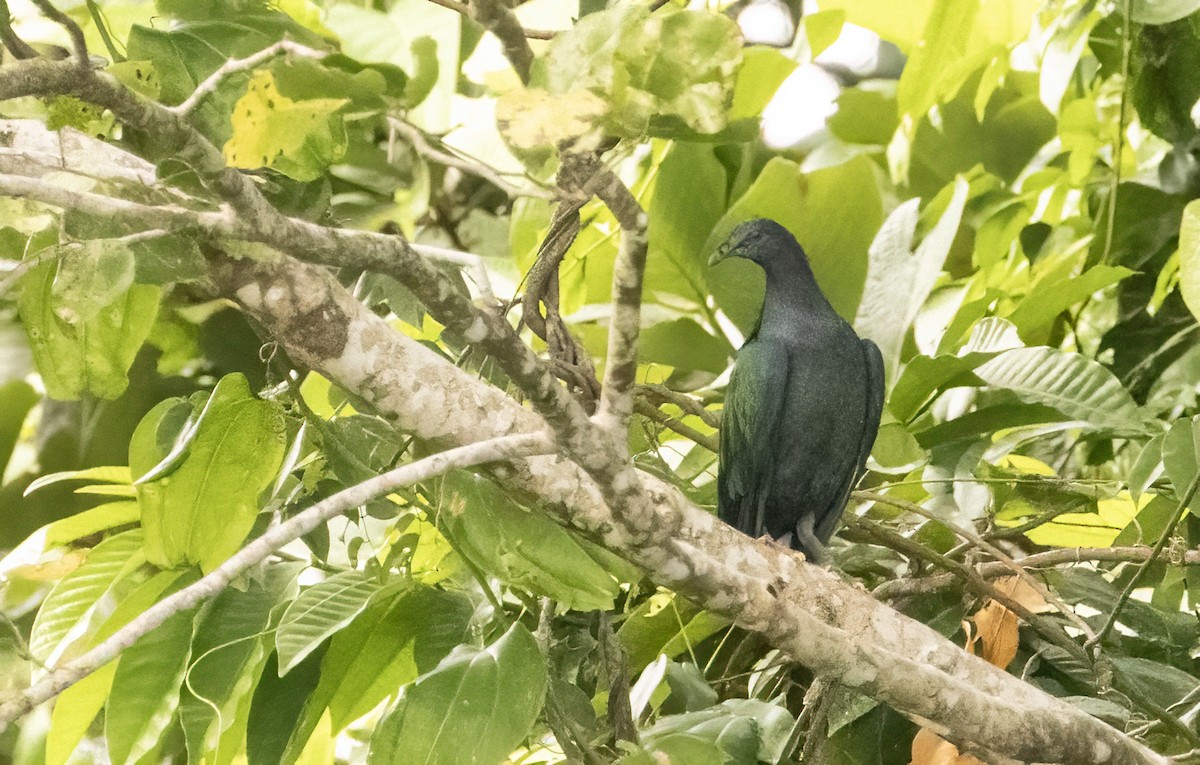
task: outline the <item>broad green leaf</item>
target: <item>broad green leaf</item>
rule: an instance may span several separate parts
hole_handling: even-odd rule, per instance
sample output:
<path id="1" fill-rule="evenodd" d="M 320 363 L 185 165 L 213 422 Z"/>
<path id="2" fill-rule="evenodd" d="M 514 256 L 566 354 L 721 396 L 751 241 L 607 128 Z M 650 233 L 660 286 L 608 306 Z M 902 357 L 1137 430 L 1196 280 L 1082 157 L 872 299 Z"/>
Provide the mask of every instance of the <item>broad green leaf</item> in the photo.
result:
<path id="1" fill-rule="evenodd" d="M 108 698 L 119 661 L 114 660 L 66 691 L 56 699 L 47 740 L 47 763 L 61 763 L 67 760 Z M 107 597 L 119 600 L 114 610 L 86 641 L 86 648 L 93 647 L 109 637 L 154 604 L 167 589 L 177 589 L 195 580 L 194 573 L 185 571 L 167 571 L 156 574 L 117 594 L 110 593 Z"/>
<path id="2" fill-rule="evenodd" d="M 22 436 L 22 429 L 28 414 L 39 401 L 40 397 L 30 384 L 21 379 L 2 380 L 9 375 L 0 370 L 0 476 L 3 474 L 16 447 Z M 24 377 L 18 363 L 12 365 L 17 368 L 6 370 L 14 377 Z M 5 350 L 0 348 L 0 369 L 4 369 L 7 363 Z"/>
<path id="3" fill-rule="evenodd" d="M 166 567 L 197 563 L 208 573 L 235 552 L 247 536 L 258 513 L 258 495 L 273 483 L 283 457 L 285 438 L 283 417 L 278 405 L 252 396 L 246 379 L 238 373 L 220 380 L 194 427 L 195 433 L 179 466 L 163 477 L 137 485 L 146 537 L 146 555 L 152 563 Z M 132 442 L 146 442 L 157 430 L 160 420 L 147 417 L 135 432 Z M 142 476 L 153 464 L 145 463 L 131 450 L 131 471 Z"/>
<path id="4" fill-rule="evenodd" d="M 385 62 L 399 67 L 411 76 L 406 85 L 405 100 L 410 107 L 419 107 L 407 115 L 427 130 L 442 133 L 455 126 L 450 122 L 451 106 L 460 69 L 459 63 L 463 21 L 461 16 L 453 11 L 416 0 L 400 0 L 389 5 L 390 11 L 386 13 L 364 6 L 337 4 L 326 9 L 324 22 L 338 34 L 344 54 L 363 62 Z"/>
<path id="5" fill-rule="evenodd" d="M 307 701 L 288 743 L 282 760 L 285 764 L 294 762 L 326 709 L 331 714 L 332 728 L 336 733 L 425 672 L 431 671 L 454 648 L 465 640 L 473 608 L 466 598 L 429 587 L 415 586 L 388 599 L 377 599 L 349 625 L 334 635 L 321 663 L 320 682 Z"/>
<path id="6" fill-rule="evenodd" d="M 1200 318 L 1200 199 L 1188 203 L 1183 212 L 1179 233 L 1179 261 L 1180 289 L 1185 302 L 1193 315 Z"/>
<path id="7" fill-rule="evenodd" d="M 46 735 L 45 765 L 66 765 L 108 698 L 117 667 L 115 660 L 105 665 L 65 690 L 55 699 L 50 721 L 50 727 Z"/>
<path id="8" fill-rule="evenodd" d="M 298 598 L 290 603 L 281 618 L 275 633 L 275 644 L 279 659 L 279 672 L 285 674 L 323 641 L 349 623 L 366 608 L 368 602 L 382 587 L 374 577 L 358 571 L 347 571 L 336 574 L 328 579 L 304 589 Z"/>
<path id="9" fill-rule="evenodd" d="M 65 471 L 47 474 L 30 483 L 24 492 L 26 496 L 46 486 L 63 481 L 72 481 L 76 480 L 93 481 L 121 484 L 129 484 L 131 480 L 129 469 L 123 466 L 100 466 L 81 470 Z"/>
<path id="10" fill-rule="evenodd" d="M 678 142 L 672 144 L 659 166 L 649 207 L 648 250 L 645 283 L 647 290 L 668 292 L 686 297 L 702 305 L 709 295 L 704 245 L 709 234 L 725 210 L 726 172 L 710 145 Z M 681 198 L 689 198 L 689 205 L 679 205 Z"/>
<path id="11" fill-rule="evenodd" d="M 1113 544 L 1120 534 L 1137 516 L 1141 508 L 1149 502 L 1150 497 L 1144 497 L 1145 501 L 1134 501 L 1128 494 L 1114 498 L 1101 499 L 1096 502 L 1096 513 L 1068 513 L 1057 516 L 1054 520 L 1027 531 L 1024 535 L 1035 544 L 1056 547 L 1106 547 Z"/>
<path id="12" fill-rule="evenodd" d="M 1159 706 L 1165 708 L 1172 707 L 1185 699 L 1190 699 L 1200 687 L 1200 681 L 1187 672 L 1162 662 L 1140 657 L 1118 655 L 1113 657 L 1112 661 L 1119 676 Z"/>
<path id="13" fill-rule="evenodd" d="M 1136 500 L 1144 493 L 1148 491 L 1153 482 L 1161 475 L 1164 469 L 1163 460 L 1163 444 L 1166 434 L 1158 434 L 1149 440 L 1142 448 L 1133 466 L 1130 470 L 1126 482 L 1132 497 Z"/>
<path id="14" fill-rule="evenodd" d="M 50 524 L 45 528 L 46 532 L 45 543 L 47 548 L 64 545 L 112 528 L 136 523 L 140 517 L 137 503 L 132 501 L 122 501 L 102 504 Z"/>
<path id="15" fill-rule="evenodd" d="M 1095 361 L 1081 355 L 1044 347 L 1007 350 L 976 368 L 974 374 L 990 386 L 1011 390 L 1024 401 L 1052 407 L 1067 417 L 1090 427 L 1121 433 L 1139 434 L 1146 431 L 1144 415 L 1129 393 L 1109 371 Z"/>
<path id="16" fill-rule="evenodd" d="M 233 15 L 200 16 L 200 20 L 161 28 L 134 25 L 129 33 L 127 57 L 130 61 L 147 61 L 151 67 L 145 71 L 156 74 L 159 97 L 167 105 L 180 104 L 209 76 L 230 59 L 247 57 L 285 38 L 313 48 L 321 48 L 325 45 L 320 36 L 309 31 L 282 13 L 266 10 L 255 2 L 254 7 L 238 11 Z M 215 145 L 223 145 L 233 135 L 230 119 L 234 103 L 243 95 L 249 76 L 246 72 L 236 72 L 223 80 L 215 92 L 205 97 L 190 120 Z"/>
<path id="17" fill-rule="evenodd" d="M 130 246 L 118 240 L 100 239 L 61 245 L 55 248 L 59 259 L 58 269 L 51 288 L 51 298 L 56 304 L 55 313 L 65 323 L 75 325 L 95 319 L 101 310 L 115 302 L 134 282 L 135 260 Z"/>
<path id="18" fill-rule="evenodd" d="M 45 599 L 34 621 L 29 642 L 30 653 L 41 666 L 52 667 L 61 662 L 95 626 L 92 621 L 99 618 L 103 609 L 113 607 L 114 603 L 105 603 L 104 597 L 124 575 L 138 568 L 145 561 L 141 551 L 143 536 L 141 530 L 131 530 L 108 538 L 91 550 L 83 564 L 62 579 Z"/>
<path id="19" fill-rule="evenodd" d="M 271 168 L 299 181 L 312 181 L 321 176 L 329 166 L 346 154 L 347 140 L 343 119 L 336 113 L 350 101 L 346 99 L 319 99 L 293 100 L 280 93 L 270 72 L 264 71 L 255 75 L 247 85 L 246 94 L 235 104 L 232 119 L 234 133 L 224 146 L 224 157 L 231 167 L 248 169 Z"/>
<path id="20" fill-rule="evenodd" d="M 684 127 L 699 134 L 713 134 L 725 127 L 728 101 L 732 94 L 735 75 L 741 63 L 741 47 L 737 25 L 722 15 L 665 8 L 654 14 L 639 6 L 609 9 L 583 17 L 571 30 L 555 36 L 546 57 L 542 73 L 549 91 L 560 96 L 586 91 L 600 97 L 609 108 L 605 126 L 613 134 L 632 137 Z"/>
<path id="21" fill-rule="evenodd" d="M 752 46 L 745 49 L 741 66 L 738 72 L 728 116 L 729 123 L 735 123 L 741 120 L 752 120 L 755 133 L 757 133 L 758 121 L 763 111 L 782 83 L 797 67 L 797 63 L 776 49 L 764 46 Z M 806 22 L 814 17 L 806 16 Z M 819 16 L 830 14 L 815 14 Z"/>
<path id="22" fill-rule="evenodd" d="M 729 758 L 727 762 L 755 765 L 760 761 L 775 762 L 781 755 L 795 719 L 780 705 L 767 703 L 756 699 L 732 699 L 704 710 L 662 717 L 644 733 L 645 746 L 655 748 L 669 736 L 684 734 L 710 741 L 723 749 Z"/>
<path id="23" fill-rule="evenodd" d="M 282 564 L 270 567 L 249 581 L 244 590 L 232 587 L 224 589 L 205 611 L 196 626 L 179 709 L 179 715 L 191 761 L 199 761 L 202 755 L 212 756 L 218 747 L 222 732 L 238 714 L 249 692 L 266 657 L 272 611 L 294 588 L 299 564 Z"/>
<path id="24" fill-rule="evenodd" d="M 312 653 L 289 673 L 279 676 L 275 653 L 271 654 L 254 689 L 247 725 L 245 757 L 250 765 L 275 765 L 295 762 L 295 757 L 287 758 L 282 755 L 290 737 L 295 737 L 300 727 L 297 723 L 302 711 L 309 702 L 319 682 L 324 676 L 321 666 L 323 650 Z M 304 733 L 296 754 L 303 752 L 304 745 L 321 716 L 318 712 L 317 720 Z"/>
<path id="25" fill-rule="evenodd" d="M 137 762 L 156 748 L 171 722 L 179 703 L 180 690 L 189 658 L 195 611 L 190 610 L 173 615 L 121 654 L 106 707 L 105 735 L 109 756 L 115 765 Z"/>
<path id="26" fill-rule="evenodd" d="M 902 422 L 909 422 L 937 391 L 960 384 L 960 377 L 1002 351 L 1023 347 L 1014 325 L 1002 318 L 986 317 L 976 323 L 969 338 L 957 355 L 915 356 L 906 363 L 900 376 L 894 383 L 886 404 L 896 418 Z"/>
<path id="27" fill-rule="evenodd" d="M 1200 0 L 1133 0 L 1130 9 L 1130 15 L 1133 20 L 1141 24 L 1164 24 L 1179 20 L 1191 15 L 1200 8 Z"/>
<path id="28" fill-rule="evenodd" d="M 868 251 L 869 262 L 862 299 L 853 323 L 860 335 L 871 339 L 879 346 L 883 356 L 887 378 L 894 381 L 904 339 L 913 321 L 935 285 L 959 227 L 970 185 L 962 178 L 955 181 L 952 195 L 938 221 L 914 251 L 912 245 L 917 219 L 917 200 L 911 200 L 898 207 L 883 224 Z"/>
<path id="29" fill-rule="evenodd" d="M 625 619 L 617 633 L 626 652 L 631 670 L 637 672 L 661 655 L 673 658 L 682 654 L 728 626 L 728 620 L 696 607 L 676 594 L 661 590 L 645 600 Z"/>
<path id="30" fill-rule="evenodd" d="M 62 400 L 76 400 L 86 393 L 107 399 L 116 399 L 128 385 L 127 372 L 155 322 L 162 293 L 157 286 L 134 284 L 87 320 L 75 314 L 72 321 L 65 321 L 59 313 L 65 306 L 54 293 L 54 284 L 60 265 L 53 260 L 33 267 L 23 278 L 18 303 L 22 322 L 28 335 L 36 366 L 50 397 Z"/>
<path id="31" fill-rule="evenodd" d="M 806 252 L 820 286 L 841 315 L 852 317 L 863 293 L 871 237 L 883 219 L 879 187 L 871 161 L 861 156 L 843 164 L 804 174 L 795 162 L 777 157 L 770 160 L 747 191 L 731 205 L 704 245 L 705 258 L 738 223 L 754 217 L 772 218 L 793 233 Z M 718 304 L 743 331 L 749 333 L 758 319 L 765 282 L 761 269 L 748 261 L 736 259 L 721 264 L 720 276 L 711 281 L 712 293 Z"/>
<path id="32" fill-rule="evenodd" d="M 541 710 L 547 682 L 545 661 L 532 634 L 520 623 L 515 623 L 501 638 L 485 649 L 460 648 L 433 670 L 407 686 L 373 732 L 367 761 L 371 765 L 486 763 L 503 761 L 525 738 Z"/>
<path id="33" fill-rule="evenodd" d="M 1191 483 L 1196 479 L 1200 454 L 1200 414 L 1190 419 L 1182 419 L 1174 422 L 1162 441 L 1162 463 L 1177 496 L 1182 500 Z M 1197 504 L 1194 499 L 1190 506 L 1194 508 Z"/>
<path id="34" fill-rule="evenodd" d="M 1098 291 L 1117 283 L 1133 274 L 1133 270 L 1115 266 L 1097 265 L 1080 275 L 1062 280 L 1045 280 L 1039 282 L 1007 317 L 1020 331 L 1022 336 L 1031 341 L 1030 333 L 1045 329 L 1065 310 L 1082 302 Z"/>
<path id="35" fill-rule="evenodd" d="M 579 610 L 610 609 L 619 591 L 619 582 L 586 551 L 591 544 L 578 539 L 544 513 L 526 510 L 518 505 L 488 479 L 461 470 L 444 478 L 444 503 L 438 515 L 438 523 L 456 550 L 474 564 L 505 582 L 554 599 L 564 606 Z"/>
<path id="36" fill-rule="evenodd" d="M 724 371 L 734 352 L 726 340 L 711 335 L 691 318 L 681 318 L 644 328 L 639 338 L 638 355 L 640 363 L 659 363 L 678 369 L 690 369 L 707 371 L 717 375 Z"/>
<path id="37" fill-rule="evenodd" d="M 1191 113 L 1200 96 L 1200 21 L 1195 15 L 1165 24 L 1135 28 L 1132 34 L 1132 48 L 1129 59 L 1130 80 L 1129 95 L 1143 125 L 1156 135 L 1172 143 L 1185 143 L 1196 136 L 1197 128 Z"/>

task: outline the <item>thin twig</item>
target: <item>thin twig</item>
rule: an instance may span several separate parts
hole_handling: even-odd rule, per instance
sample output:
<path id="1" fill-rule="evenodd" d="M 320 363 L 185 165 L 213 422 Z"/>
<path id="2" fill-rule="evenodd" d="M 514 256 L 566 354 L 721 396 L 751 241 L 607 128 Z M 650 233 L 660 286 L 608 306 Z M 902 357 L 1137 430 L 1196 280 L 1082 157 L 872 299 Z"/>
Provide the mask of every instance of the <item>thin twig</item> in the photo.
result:
<path id="1" fill-rule="evenodd" d="M 190 115 L 206 97 L 215 92 L 223 81 L 232 74 L 251 70 L 280 55 L 293 55 L 305 58 L 320 59 L 326 57 L 327 53 L 287 40 L 281 40 L 245 58 L 228 60 L 198 85 L 188 98 L 176 106 L 167 108 L 183 117 Z"/>
<path id="2" fill-rule="evenodd" d="M 468 4 L 454 0 L 430 0 L 430 2 L 469 17 L 473 17 L 471 12 L 471 8 Z M 528 29 L 522 28 L 522 33 L 525 37 L 530 39 L 549 40 L 554 39 L 558 32 L 552 31 Z"/>
<path id="3" fill-rule="evenodd" d="M 878 542 L 909 557 L 919 558 L 948 571 L 961 579 L 974 591 L 998 602 L 1032 627 L 1045 639 L 1080 660 L 1087 661 L 1087 655 L 1080 645 L 1069 638 L 1058 625 L 1033 613 L 1024 605 L 991 584 L 970 566 L 950 559 L 886 527 L 863 518 L 849 518 L 847 524 L 850 528 L 857 529 Z"/>
<path id="4" fill-rule="evenodd" d="M 1177 525 L 1189 510 L 1188 506 L 1194 497 L 1200 484 L 1200 471 L 1192 478 L 1178 504 L 1172 519 L 1164 529 L 1152 550 L 1151 556 L 1140 565 L 1121 593 L 1102 628 L 1084 644 L 1086 648 L 1091 649 L 1100 645 L 1117 623 L 1120 612 L 1144 577 L 1153 561 L 1163 550 L 1174 532 Z"/>
<path id="5" fill-rule="evenodd" d="M 1138 563 L 1168 556 L 1165 552 L 1155 556 L 1152 548 L 1148 546 L 1133 547 L 1097 548 L 1064 548 L 1033 554 L 1015 561 L 1020 566 L 1028 570 L 1037 570 L 1061 565 L 1076 564 L 1087 562 Z M 886 581 L 874 589 L 871 594 L 882 600 L 886 600 L 939 591 L 953 585 L 957 578 L 950 574 L 937 574 L 924 577 Z M 976 570 L 985 578 L 990 579 L 1008 575 L 1012 571 L 1006 563 L 990 562 L 977 565 Z M 1200 550 L 1189 550 L 1184 552 L 1180 561 L 1184 565 L 1200 565 Z"/>
<path id="6" fill-rule="evenodd" d="M 667 403 L 677 406 L 686 413 L 700 418 L 705 424 L 714 429 L 720 429 L 721 412 L 706 409 L 703 402 L 692 396 L 672 390 L 665 385 L 645 383 L 637 385 L 637 394 L 655 406 Z"/>
<path id="7" fill-rule="evenodd" d="M 1121 91 L 1119 103 L 1118 128 L 1113 161 L 1113 177 L 1108 200 L 1106 234 L 1101 263 L 1110 263 L 1111 249 L 1115 233 L 1115 216 L 1117 209 L 1117 197 L 1122 175 L 1121 166 L 1124 144 L 1126 99 L 1129 87 L 1131 0 L 1122 0 L 1121 67 Z"/>
<path id="8" fill-rule="evenodd" d="M 15 59 L 22 60 L 37 58 L 39 56 L 38 52 L 17 35 L 13 27 L 10 11 L 6 0 L 0 0 L 0 41 Z"/>
<path id="9" fill-rule="evenodd" d="M 672 431 L 689 439 L 703 447 L 715 453 L 719 451 L 719 441 L 717 435 L 707 435 L 700 432 L 683 423 L 679 419 L 664 412 L 646 400 L 635 400 L 634 407 L 635 412 Z"/>
<path id="10" fill-rule="evenodd" d="M 40 9 L 45 16 L 64 28 L 72 40 L 76 61 L 79 66 L 85 68 L 90 68 L 91 64 L 83 31 L 76 22 L 56 7 L 48 0 L 33 0 L 34 4 Z"/>
<path id="11" fill-rule="evenodd" d="M 448 450 L 373 477 L 324 499 L 252 541 L 210 573 L 191 585 L 161 600 L 85 654 L 52 671 L 38 683 L 0 705 L 0 727 L 10 723 L 116 658 L 120 653 L 175 614 L 185 611 L 220 592 L 235 579 L 282 547 L 339 515 L 398 488 L 429 479 L 453 469 L 552 452 L 554 447 L 544 434 L 520 434 L 500 437 Z"/>
<path id="12" fill-rule="evenodd" d="M 1086 636 L 1090 639 L 1095 635 L 1093 628 L 1052 592 L 1039 580 L 1031 575 L 1018 563 L 996 546 L 971 529 L 959 525 L 934 513 L 915 503 L 868 491 L 856 491 L 853 495 L 857 498 L 872 501 L 916 514 L 942 524 L 964 539 L 985 550 L 1006 566 L 1017 576 L 1028 585 Z"/>
<path id="13" fill-rule="evenodd" d="M 434 147 L 421 129 L 401 119 L 389 116 L 388 121 L 389 127 L 402 134 L 419 154 L 448 167 L 452 167 L 483 179 L 493 184 L 510 197 L 531 197 L 552 200 L 558 199 L 553 191 L 535 187 L 520 187 L 505 179 L 500 172 L 478 160 L 469 159 Z"/>

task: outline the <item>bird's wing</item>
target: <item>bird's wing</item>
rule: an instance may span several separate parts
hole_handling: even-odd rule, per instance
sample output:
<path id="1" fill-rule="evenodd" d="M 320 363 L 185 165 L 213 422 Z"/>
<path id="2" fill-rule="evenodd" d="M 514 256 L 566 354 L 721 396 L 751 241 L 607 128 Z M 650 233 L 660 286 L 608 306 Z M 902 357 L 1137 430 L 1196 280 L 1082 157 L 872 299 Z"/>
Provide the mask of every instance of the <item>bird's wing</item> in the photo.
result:
<path id="1" fill-rule="evenodd" d="M 771 445 L 775 443 L 780 425 L 788 376 L 788 352 L 783 345 L 756 338 L 739 351 L 727 391 L 720 437 L 720 459 L 718 479 L 719 511 L 721 519 L 753 537 L 763 534 L 763 514 L 776 454 Z"/>
<path id="2" fill-rule="evenodd" d="M 828 539 L 839 521 L 850 494 L 865 471 L 865 464 L 870 453 L 880 425 L 885 393 L 884 365 L 881 353 L 876 344 L 867 338 L 861 344 L 865 365 L 865 414 L 855 462 L 851 469 L 852 473 L 846 477 L 844 491 L 835 505 L 820 516 L 817 522 L 816 535 L 821 539 Z"/>

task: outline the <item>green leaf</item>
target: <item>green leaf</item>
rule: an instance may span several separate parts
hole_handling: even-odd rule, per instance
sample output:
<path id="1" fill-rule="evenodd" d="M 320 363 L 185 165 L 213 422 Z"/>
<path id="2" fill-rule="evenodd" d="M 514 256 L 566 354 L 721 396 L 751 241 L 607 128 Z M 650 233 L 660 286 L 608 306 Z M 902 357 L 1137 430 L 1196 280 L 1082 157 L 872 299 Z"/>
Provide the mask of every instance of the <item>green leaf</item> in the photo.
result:
<path id="1" fill-rule="evenodd" d="M 134 282 L 135 262 L 133 253 L 128 245 L 118 240 L 99 239 L 61 245 L 53 249 L 59 259 L 59 266 L 51 288 L 51 297 L 56 304 L 55 313 L 61 320 L 72 325 L 93 320 L 101 310 L 115 302 Z"/>
<path id="2" fill-rule="evenodd" d="M 199 761 L 202 755 L 212 755 L 218 747 L 222 732 L 238 714 L 239 707 L 246 704 L 248 692 L 266 658 L 269 634 L 264 634 L 271 622 L 272 611 L 294 586 L 299 564 L 272 565 L 249 580 L 244 589 L 231 587 L 224 589 L 204 612 L 196 625 L 179 712 L 180 721 L 191 760 Z"/>
<path id="3" fill-rule="evenodd" d="M 107 704 L 105 720 L 105 737 L 110 758 L 115 765 L 135 763 L 155 749 L 168 727 L 179 704 L 180 690 L 189 659 L 195 609 L 175 614 L 121 654 Z"/>
<path id="4" fill-rule="evenodd" d="M 1200 450 L 1200 414 L 1190 419 L 1182 419 L 1174 422 L 1162 441 L 1162 462 L 1177 496 L 1182 500 L 1197 473 Z"/>
<path id="5" fill-rule="evenodd" d="M 115 399 L 123 393 L 128 384 L 127 372 L 155 322 L 162 293 L 157 286 L 134 284 L 89 319 L 82 319 L 78 313 L 71 313 L 72 322 L 64 320 L 60 314 L 64 306 L 54 292 L 54 284 L 59 268 L 59 263 L 49 261 L 34 267 L 23 277 L 18 305 L 36 365 L 50 397 L 62 400 L 76 400 L 86 392 L 105 399 Z"/>
<path id="6" fill-rule="evenodd" d="M 1069 418 L 1080 421 L 1081 426 L 1128 434 L 1144 434 L 1146 426 L 1143 414 L 1128 392 L 1110 372 L 1098 363 L 1081 355 L 1044 347 L 1008 350 L 976 368 L 974 374 L 990 386 L 1010 390 L 1025 402 L 1048 405 Z"/>
<path id="7" fill-rule="evenodd" d="M 225 144 L 223 150 L 226 161 L 232 168 L 255 169 L 268 167 L 299 181 L 311 181 L 320 177 L 330 165 L 346 154 L 347 140 L 343 119 L 336 113 L 349 103 L 348 99 L 318 99 L 294 100 L 280 94 L 271 71 L 261 71 L 248 82 L 246 93 L 234 106 L 232 117 L 233 135 Z"/>
<path id="8" fill-rule="evenodd" d="M 578 610 L 610 609 L 620 590 L 618 581 L 588 553 L 591 544 L 577 538 L 544 513 L 526 510 L 518 505 L 488 479 L 463 471 L 457 471 L 444 478 L 445 503 L 438 514 L 439 526 L 458 552 L 479 567 L 508 583 L 554 599 L 564 606 Z"/>
<path id="9" fill-rule="evenodd" d="M 869 263 L 862 300 L 859 304 L 854 324 L 860 335 L 871 339 L 879 346 L 883 356 L 887 379 L 895 379 L 904 338 L 937 281 L 958 229 L 969 190 L 967 181 L 961 178 L 955 181 L 952 193 L 940 218 L 916 249 L 911 248 L 916 227 L 918 199 L 911 200 L 898 207 L 883 224 L 868 251 Z"/>
<path id="10" fill-rule="evenodd" d="M 282 755 L 291 738 L 296 735 L 301 712 L 310 701 L 318 684 L 324 677 L 322 662 L 323 650 L 312 653 L 290 672 L 283 676 L 279 675 L 276 654 L 270 656 L 255 687 L 247 721 L 245 756 L 250 765 L 272 765 L 295 762 L 295 757 L 289 758 Z M 311 729 L 303 735 L 306 741 Z"/>
<path id="11" fill-rule="evenodd" d="M 639 671 L 662 654 L 673 659 L 730 625 L 728 620 L 701 609 L 675 594 L 664 590 L 643 601 L 629 615 L 618 630 L 617 635 L 628 655 L 628 661 L 632 671 Z"/>
<path id="12" fill-rule="evenodd" d="M 1046 329 L 1063 311 L 1084 301 L 1100 290 L 1124 280 L 1136 272 L 1123 267 L 1097 265 L 1081 275 L 1060 280 L 1052 279 L 1039 281 L 1020 303 L 1007 317 L 1021 332 L 1021 336 L 1031 341 L 1030 333 Z"/>
<path id="13" fill-rule="evenodd" d="M 284 675 L 326 639 L 349 623 L 365 609 L 370 599 L 380 591 L 381 586 L 375 578 L 358 571 L 347 571 L 336 574 L 324 581 L 304 589 L 298 598 L 290 603 L 281 618 L 275 634 L 275 644 L 279 659 L 279 672 Z"/>
<path id="14" fill-rule="evenodd" d="M 718 375 L 725 370 L 734 351 L 727 341 L 709 334 L 695 320 L 688 318 L 682 318 L 671 321 L 663 322 L 644 329 L 639 339 L 638 356 L 640 363 L 659 363 L 678 369 L 701 370 Z"/>
<path id="15" fill-rule="evenodd" d="M 88 632 L 90 621 L 96 618 L 103 606 L 103 596 L 126 574 L 137 569 L 145 561 L 140 551 L 143 538 L 141 530 L 131 530 L 108 538 L 92 549 L 84 562 L 60 581 L 45 599 L 34 621 L 29 642 L 30 653 L 39 664 L 52 667 L 68 656 Z"/>
<path id="16" fill-rule="evenodd" d="M 710 145 L 678 142 L 673 144 L 659 165 L 649 206 L 648 247 L 645 283 L 647 289 L 681 295 L 703 305 L 709 293 L 704 245 L 709 234 L 725 210 L 726 192 L 726 172 Z M 687 205 L 679 205 L 679 199 L 690 199 Z"/>
<path id="17" fill-rule="evenodd" d="M 1135 21 L 1141 24 L 1164 24 L 1179 20 L 1191 15 L 1200 8 L 1200 0 L 1133 0 L 1130 9 L 1130 17 Z"/>
<path id="18" fill-rule="evenodd" d="M 662 717 L 644 733 L 644 745 L 650 748 L 659 748 L 662 742 L 672 737 L 682 734 L 712 742 L 724 750 L 728 758 L 726 762 L 754 765 L 761 761 L 776 762 L 781 754 L 795 719 L 780 705 L 767 703 L 756 699 L 733 699 L 707 709 Z"/>
<path id="19" fill-rule="evenodd" d="M 559 95 L 588 90 L 609 106 L 606 128 L 618 136 L 639 137 L 642 133 L 685 128 L 700 134 L 713 134 L 725 127 L 727 104 L 732 95 L 735 75 L 741 63 L 741 46 L 737 26 L 725 16 L 667 8 L 652 14 L 645 7 L 633 6 L 609 9 L 583 17 L 572 29 L 556 36 L 547 53 L 543 71 L 549 92 Z"/>
<path id="20" fill-rule="evenodd" d="M 1188 203 L 1184 209 L 1179 234 L 1179 259 L 1180 289 L 1184 300 L 1194 317 L 1200 317 L 1200 199 Z"/>
<path id="21" fill-rule="evenodd" d="M 1132 36 L 1132 47 L 1129 59 L 1130 79 L 1129 94 L 1143 125 L 1161 138 L 1176 144 L 1189 142 L 1198 132 L 1191 113 L 1200 96 L 1200 19 L 1190 16 L 1167 24 L 1138 27 Z"/>
<path id="22" fill-rule="evenodd" d="M 182 459 L 169 474 L 137 485 L 146 537 L 146 555 L 151 562 L 164 567 L 197 563 L 208 573 L 240 548 L 258 515 L 258 495 L 272 484 L 282 461 L 285 441 L 283 416 L 278 404 L 254 397 L 244 376 L 232 373 L 218 383 L 193 428 L 194 434 Z M 132 445 L 149 441 L 157 432 L 161 419 L 146 417 L 131 440 L 131 471 L 142 476 L 154 465 L 149 461 L 144 462 Z"/>
<path id="23" fill-rule="evenodd" d="M 117 662 L 110 662 L 62 692 L 55 700 L 46 741 L 45 765 L 66 765 L 108 698 L 117 667 Z"/>
<path id="24" fill-rule="evenodd" d="M 146 70 L 157 75 L 159 98 L 167 105 L 180 104 L 209 76 L 230 59 L 244 58 L 285 38 L 318 49 L 327 46 L 320 36 L 306 29 L 282 13 L 264 10 L 261 4 L 254 3 L 254 8 L 227 14 L 188 16 L 202 20 L 157 29 L 134 24 L 129 34 L 127 60 L 149 62 L 151 68 Z M 191 118 L 194 125 L 217 146 L 224 144 L 232 134 L 230 118 L 234 103 L 244 92 L 249 73 L 237 72 L 224 79 L 216 91 L 205 97 Z"/>
<path id="25" fill-rule="evenodd" d="M 308 699 L 287 744 L 282 763 L 293 763 L 327 709 L 335 732 L 339 731 L 420 675 L 433 669 L 455 647 L 465 641 L 473 608 L 465 597 L 424 586 L 414 586 L 389 598 L 378 598 L 349 625 L 334 635 L 321 663 L 320 681 Z"/>
<path id="26" fill-rule="evenodd" d="M 485 649 L 460 648 L 433 670 L 407 686 L 373 732 L 368 757 L 369 765 L 403 765 L 410 762 L 429 765 L 471 762 L 502 762 L 525 738 L 541 710 L 547 682 L 545 662 L 531 633 L 517 622 L 501 638 Z"/>

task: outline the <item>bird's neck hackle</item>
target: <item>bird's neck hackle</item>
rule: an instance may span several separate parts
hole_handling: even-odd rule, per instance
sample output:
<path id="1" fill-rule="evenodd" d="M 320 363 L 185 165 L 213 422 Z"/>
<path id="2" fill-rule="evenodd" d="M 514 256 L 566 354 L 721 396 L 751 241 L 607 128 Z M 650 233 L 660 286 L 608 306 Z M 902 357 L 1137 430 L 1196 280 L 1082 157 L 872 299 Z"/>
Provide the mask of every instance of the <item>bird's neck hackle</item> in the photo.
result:
<path id="1" fill-rule="evenodd" d="M 766 266 L 766 292 L 757 334 L 771 331 L 775 328 L 792 328 L 799 317 L 814 318 L 825 314 L 836 315 L 835 311 L 818 285 L 812 271 L 803 254 L 799 253 L 788 253 L 788 258 L 779 258 Z"/>

